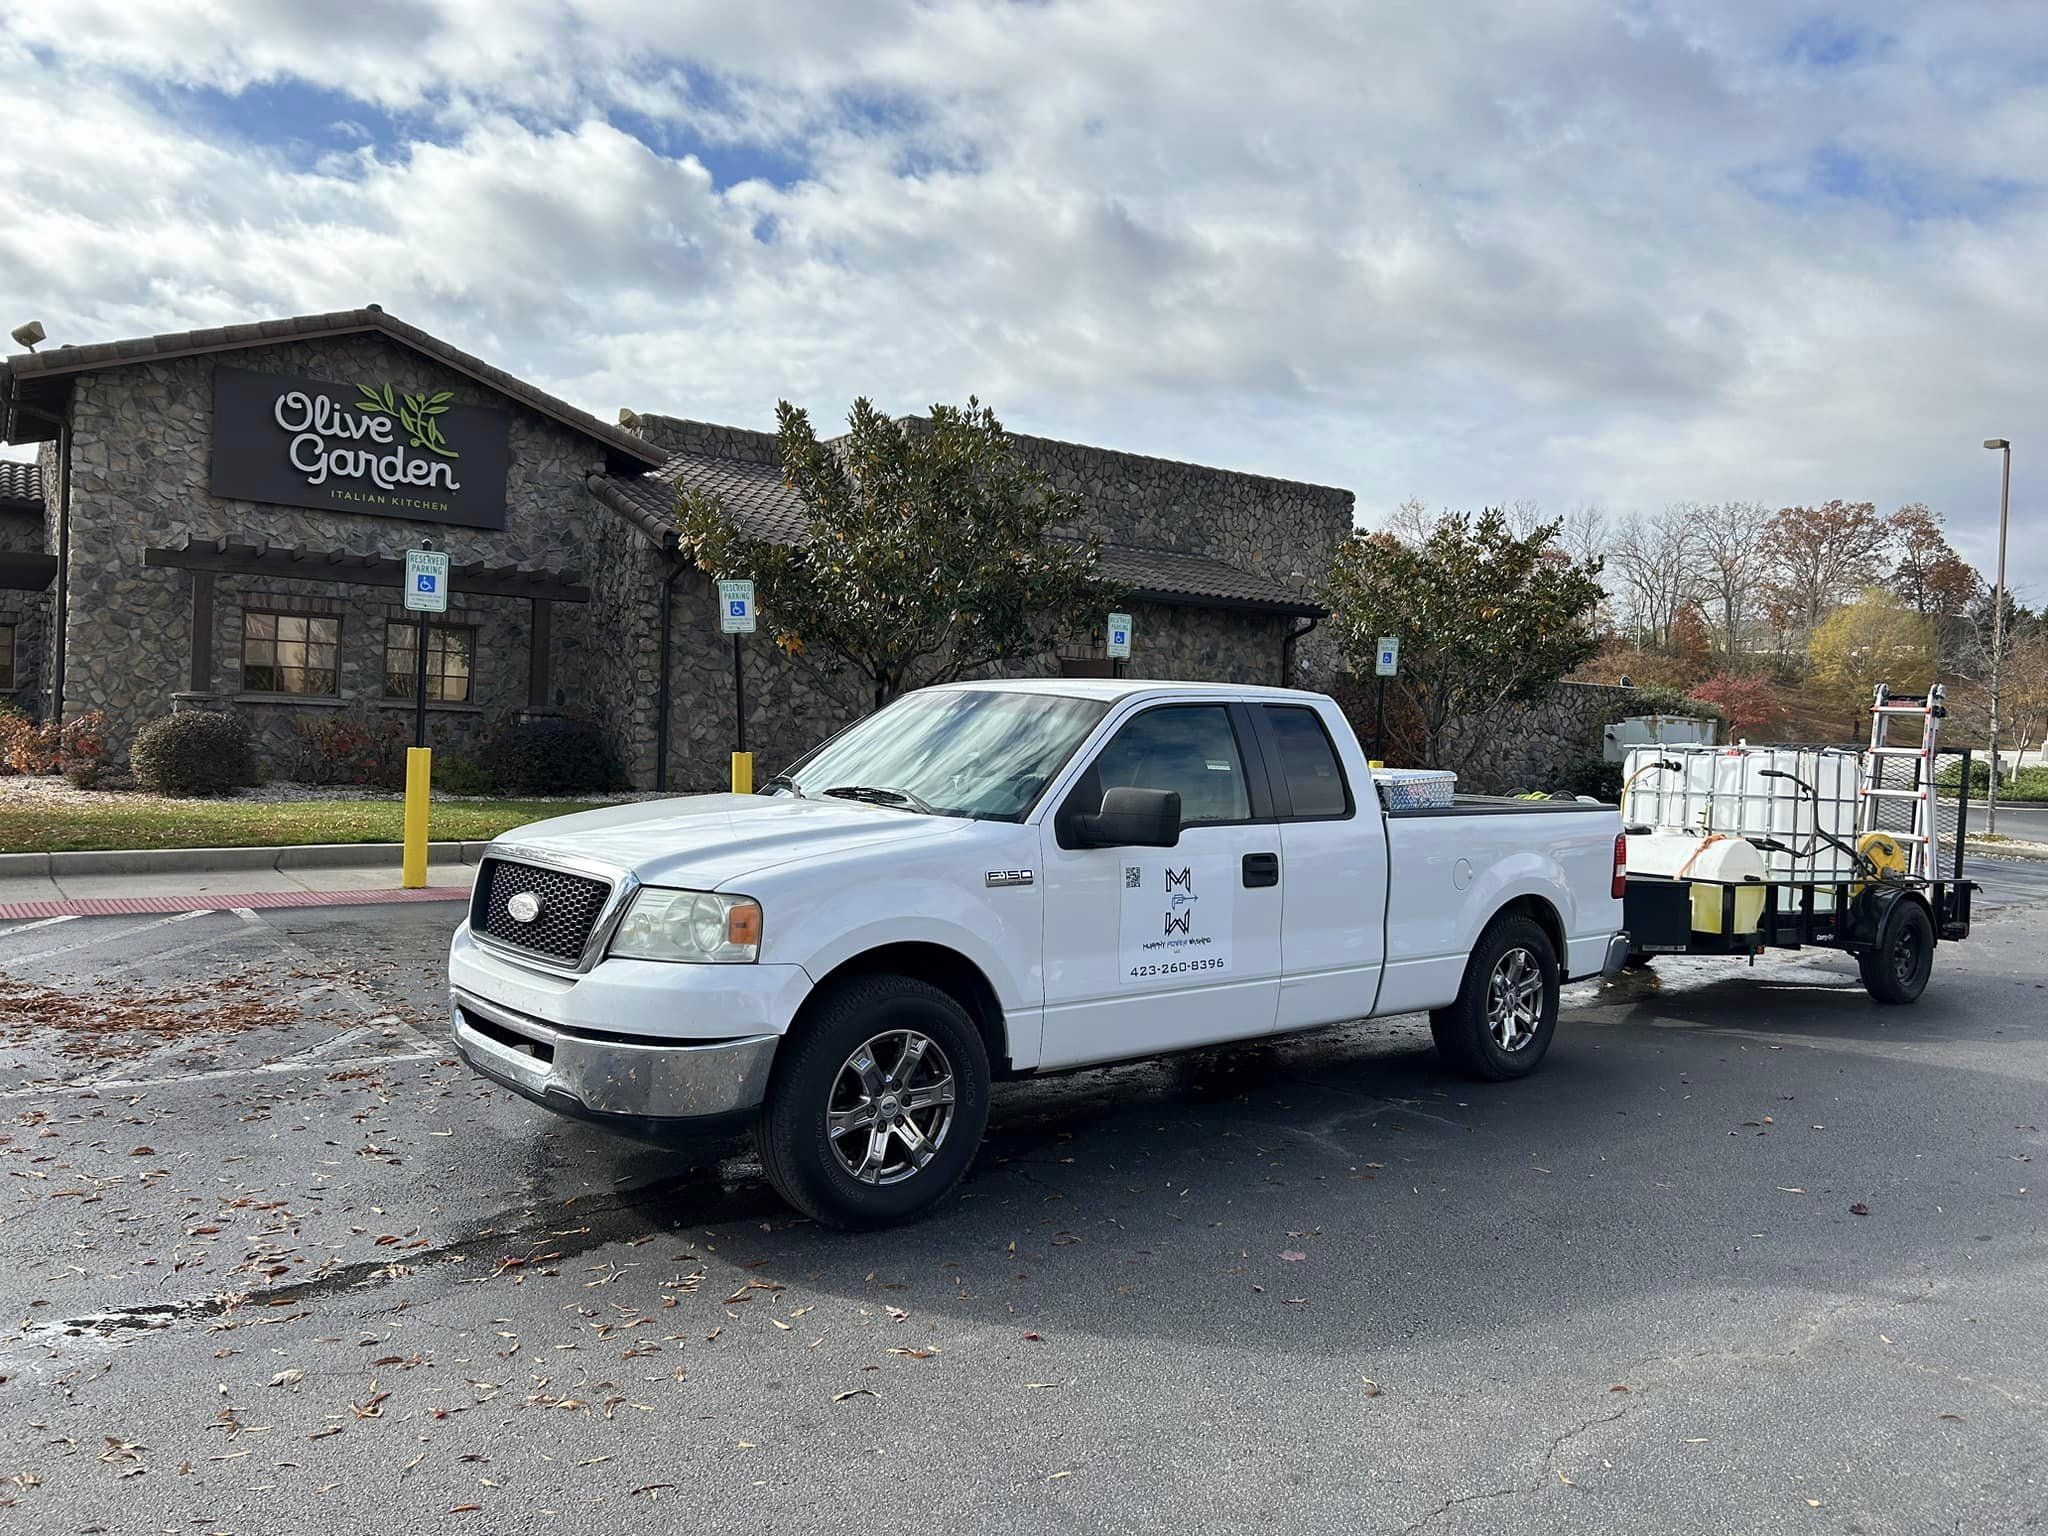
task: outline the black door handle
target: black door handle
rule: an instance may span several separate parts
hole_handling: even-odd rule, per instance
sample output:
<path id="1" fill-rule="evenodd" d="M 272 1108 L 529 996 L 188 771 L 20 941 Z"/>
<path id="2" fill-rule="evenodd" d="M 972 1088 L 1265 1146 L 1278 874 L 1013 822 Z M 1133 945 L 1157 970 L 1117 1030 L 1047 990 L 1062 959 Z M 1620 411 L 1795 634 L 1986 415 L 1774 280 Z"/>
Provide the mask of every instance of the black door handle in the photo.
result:
<path id="1" fill-rule="evenodd" d="M 1248 888 L 1270 887 L 1278 885 L 1280 876 L 1279 857 L 1276 852 L 1246 853 L 1242 859 L 1242 884 Z"/>

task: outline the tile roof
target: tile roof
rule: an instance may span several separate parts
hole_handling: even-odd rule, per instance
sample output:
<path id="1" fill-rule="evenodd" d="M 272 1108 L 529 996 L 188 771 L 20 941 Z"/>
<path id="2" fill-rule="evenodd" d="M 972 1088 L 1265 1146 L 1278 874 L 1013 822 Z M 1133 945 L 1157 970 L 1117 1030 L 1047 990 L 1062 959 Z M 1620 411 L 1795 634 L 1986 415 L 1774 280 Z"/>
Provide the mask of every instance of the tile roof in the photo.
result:
<path id="1" fill-rule="evenodd" d="M 0 504 L 20 504 L 40 511 L 45 503 L 39 465 L 34 462 L 0 461 Z"/>
<path id="2" fill-rule="evenodd" d="M 660 449 L 620 427 L 605 422 L 373 305 L 365 308 L 84 345 L 57 347 L 7 358 L 0 384 L 0 423 L 13 438 L 12 407 L 21 393 L 43 380 L 158 359 L 221 352 L 314 338 L 370 332 L 382 334 L 602 444 L 613 454 L 615 469 L 633 464 L 658 465 L 664 457 Z"/>
<path id="3" fill-rule="evenodd" d="M 637 476 L 592 476 L 588 483 L 595 496 L 640 525 L 657 543 L 673 543 L 675 499 L 681 490 L 697 490 L 713 495 L 756 536 L 783 543 L 797 542 L 805 533 L 803 503 L 776 467 L 692 452 L 676 452 L 653 472 Z M 1173 551 L 1104 544 L 1101 551 L 1100 572 L 1130 597 L 1168 603 L 1236 607 L 1279 614 L 1318 615 L 1325 611 L 1301 593 L 1217 559 Z"/>

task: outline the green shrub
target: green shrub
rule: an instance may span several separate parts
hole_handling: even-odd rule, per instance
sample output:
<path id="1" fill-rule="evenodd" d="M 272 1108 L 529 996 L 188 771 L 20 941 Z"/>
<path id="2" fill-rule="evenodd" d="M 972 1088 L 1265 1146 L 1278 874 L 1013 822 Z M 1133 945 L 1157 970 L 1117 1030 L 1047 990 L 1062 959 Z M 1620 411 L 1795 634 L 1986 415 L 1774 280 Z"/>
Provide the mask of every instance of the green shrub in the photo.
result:
<path id="1" fill-rule="evenodd" d="M 298 782 L 325 785 L 357 785 L 396 790 L 403 786 L 405 749 L 411 736 L 407 724 L 393 716 L 381 719 L 374 724 L 362 719 L 330 716 L 294 720 L 292 727 L 296 744 L 292 777 Z"/>
<path id="2" fill-rule="evenodd" d="M 515 720 L 499 730 L 491 749 L 499 786 L 510 792 L 533 795 L 568 795 L 607 789 L 615 779 L 609 752 L 597 727 L 590 722 L 557 718 Z"/>
<path id="3" fill-rule="evenodd" d="M 1618 804 L 1622 788 L 1622 763 L 1608 761 L 1598 756 L 1587 755 L 1574 759 L 1559 777 L 1559 788 L 1575 796 L 1582 795 L 1590 796 L 1606 804 Z"/>
<path id="4" fill-rule="evenodd" d="M 1990 780 L 1989 760 L 1982 758 L 1973 758 L 1971 764 L 1970 785 L 1973 797 L 1989 792 Z M 1937 772 L 1935 781 L 1937 788 L 1951 790 L 1960 788 L 1962 780 L 1962 765 L 1960 759 L 1949 763 Z"/>
<path id="5" fill-rule="evenodd" d="M 149 722 L 139 731 L 129 751 L 130 765 L 139 784 L 146 789 L 169 796 L 221 795 L 256 781 L 256 767 L 249 732 L 240 717 L 220 711 L 193 710 L 177 712 Z"/>
<path id="6" fill-rule="evenodd" d="M 1629 715 L 1667 715 L 1691 718 L 1708 718 L 1718 722 L 1725 736 L 1728 723 L 1727 716 L 1721 707 L 1713 703 L 1688 696 L 1683 689 L 1659 684 L 1644 684 L 1636 687 L 1626 705 Z"/>
<path id="7" fill-rule="evenodd" d="M 474 759 L 451 753 L 444 758 L 437 757 L 433 768 L 434 787 L 445 794 L 462 797 L 480 797 L 496 793 L 496 779 L 491 770 Z"/>

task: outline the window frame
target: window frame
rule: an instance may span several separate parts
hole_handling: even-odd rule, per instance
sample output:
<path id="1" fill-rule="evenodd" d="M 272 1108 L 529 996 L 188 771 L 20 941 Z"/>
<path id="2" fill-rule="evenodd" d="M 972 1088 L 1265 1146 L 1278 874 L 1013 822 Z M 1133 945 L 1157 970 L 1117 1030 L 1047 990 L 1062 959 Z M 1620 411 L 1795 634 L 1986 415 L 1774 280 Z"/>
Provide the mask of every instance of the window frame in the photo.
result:
<path id="1" fill-rule="evenodd" d="M 1102 792 L 1096 768 L 1102 755 L 1140 718 L 1164 710 L 1206 709 L 1223 711 L 1237 752 L 1250 812 L 1246 817 L 1184 824 L 1183 831 L 1271 824 L 1276 818 L 1268 766 L 1249 711 L 1243 703 L 1233 700 L 1189 698 L 1160 700 L 1146 705 L 1115 722 L 1107 736 L 1097 745 L 1066 788 L 1053 818 L 1056 842 L 1063 850 L 1076 851 L 1083 846 L 1076 837 L 1075 818 L 1100 811 Z M 1258 750 L 1247 750 L 1248 743 L 1258 743 Z"/>
<path id="2" fill-rule="evenodd" d="M 1249 708 L 1262 751 L 1267 756 L 1267 775 L 1275 805 L 1274 820 L 1284 823 L 1298 823 L 1351 820 L 1357 816 L 1357 797 L 1342 755 L 1322 711 L 1307 703 L 1263 701 Z M 1288 780 L 1281 741 L 1266 712 L 1273 710 L 1298 710 L 1309 715 L 1320 729 L 1331 754 L 1344 795 L 1344 810 L 1340 813 L 1297 813 L 1293 806 L 1292 787 Z"/>
<path id="3" fill-rule="evenodd" d="M 242 629 L 239 648 L 240 691 L 275 700 L 337 700 L 341 698 L 341 665 L 345 630 L 344 615 L 338 612 L 318 613 L 266 607 L 260 604 L 247 604 L 242 607 Z M 312 639 L 311 624 L 324 621 L 334 625 L 332 688 L 326 692 L 296 691 L 277 686 L 267 688 L 251 686 L 249 679 L 249 620 L 252 616 L 305 622 L 308 626 L 307 639 L 302 643 L 310 648 L 318 643 Z M 274 631 L 268 642 L 273 650 L 272 660 L 267 664 L 276 682 L 281 682 L 284 668 L 276 658 L 276 648 L 287 643 Z M 305 673 L 318 670 L 309 666 L 296 669 Z"/>
<path id="4" fill-rule="evenodd" d="M 429 627 L 428 664 L 429 694 L 426 701 L 428 709 L 476 707 L 476 673 L 479 624 L 458 621 L 450 623 L 435 623 Z M 430 686 L 438 677 L 445 682 L 446 672 L 436 673 L 433 668 L 433 638 L 459 630 L 468 636 L 466 696 L 459 699 L 434 696 Z M 394 633 L 412 636 L 413 659 L 404 674 L 408 690 L 417 674 L 418 623 L 386 617 L 385 623 L 382 702 L 409 705 L 417 703 L 412 694 L 391 692 L 391 682 L 396 675 L 390 665 Z"/>
<path id="5" fill-rule="evenodd" d="M 20 621 L 12 617 L 0 618 L 0 632 L 4 632 L 4 638 L 0 638 L 0 666 L 4 666 L 4 680 L 0 680 L 0 694 L 18 691 L 21 686 L 19 659 Z"/>

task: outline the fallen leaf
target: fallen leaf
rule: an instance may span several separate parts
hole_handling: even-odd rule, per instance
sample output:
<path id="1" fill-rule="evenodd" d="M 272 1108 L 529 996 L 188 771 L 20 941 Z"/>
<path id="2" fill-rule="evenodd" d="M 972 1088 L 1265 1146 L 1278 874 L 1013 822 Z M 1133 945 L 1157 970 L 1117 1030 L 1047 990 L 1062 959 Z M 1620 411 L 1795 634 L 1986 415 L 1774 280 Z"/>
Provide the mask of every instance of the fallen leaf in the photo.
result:
<path id="1" fill-rule="evenodd" d="M 302 1369 L 294 1367 L 278 1371 L 267 1383 L 272 1387 L 293 1387 L 303 1380 L 304 1374 Z"/>
<path id="2" fill-rule="evenodd" d="M 1962 1415 L 1951 1413 L 1944 1413 L 1938 1416 L 1943 1421 L 1959 1423 L 1967 1422 Z"/>
<path id="3" fill-rule="evenodd" d="M 921 1360 L 934 1357 L 941 1352 L 935 1348 L 914 1348 L 895 1345 L 887 1350 L 888 1355 Z"/>
<path id="4" fill-rule="evenodd" d="M 1307 1256 L 1305 1252 L 1294 1250 L 1282 1250 L 1279 1256 L 1285 1262 L 1304 1262 Z"/>
<path id="5" fill-rule="evenodd" d="M 1036 1332 L 1030 1332 L 1028 1331 L 1022 1334 L 1022 1339 L 1026 1341 L 1037 1342 L 1042 1342 L 1041 1335 Z"/>
<path id="6" fill-rule="evenodd" d="M 138 1157 L 156 1155 L 154 1147 L 143 1145 L 132 1149 L 130 1155 Z"/>
<path id="7" fill-rule="evenodd" d="M 905 1321 L 911 1314 L 905 1309 L 891 1305 L 885 1308 L 888 1316 L 894 1321 Z"/>
<path id="8" fill-rule="evenodd" d="M 1609 1388 L 1610 1393 L 1621 1393 L 1625 1394 L 1630 1393 L 1631 1389 L 1627 1385 L 1616 1384 Z"/>
<path id="9" fill-rule="evenodd" d="M 1865 1204 L 1860 1202 L 1850 1205 L 1850 1213 L 1860 1216 L 1868 1216 L 1870 1213 L 1869 1207 Z"/>
<path id="10" fill-rule="evenodd" d="M 866 1388 L 856 1388 L 847 1390 L 834 1394 L 831 1401 L 835 1403 L 842 1402 L 860 1396 L 879 1397 L 878 1393 Z"/>
<path id="11" fill-rule="evenodd" d="M 1366 1396 L 1371 1397 L 1377 1397 L 1383 1395 L 1383 1390 L 1378 1382 L 1370 1378 L 1361 1377 L 1361 1381 L 1366 1389 Z"/>

